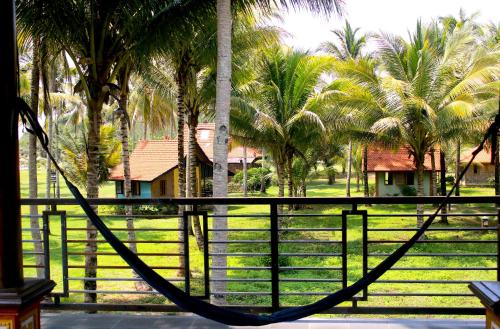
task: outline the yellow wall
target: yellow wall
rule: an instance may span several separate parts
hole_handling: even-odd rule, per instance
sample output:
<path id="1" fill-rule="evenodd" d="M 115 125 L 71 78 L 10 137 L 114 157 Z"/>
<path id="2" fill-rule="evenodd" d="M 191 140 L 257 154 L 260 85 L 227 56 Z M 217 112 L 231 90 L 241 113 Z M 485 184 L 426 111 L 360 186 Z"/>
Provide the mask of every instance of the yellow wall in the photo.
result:
<path id="1" fill-rule="evenodd" d="M 178 197 L 179 195 L 179 190 L 178 183 L 179 173 L 178 168 L 177 168 L 173 170 L 173 185 L 174 197 Z"/>
<path id="2" fill-rule="evenodd" d="M 174 197 L 174 174 L 171 172 L 164 174 L 159 177 L 152 182 L 151 187 L 151 195 L 153 198 L 162 197 Z M 165 195 L 161 195 L 161 190 L 160 183 L 162 180 L 166 182 L 165 190 L 166 194 Z"/>
<path id="3" fill-rule="evenodd" d="M 163 197 L 179 197 L 178 178 L 178 174 L 179 172 L 177 168 L 176 168 L 168 173 L 162 175 L 153 181 L 151 186 L 152 198 Z M 201 167 L 197 165 L 196 169 L 197 187 L 197 195 L 200 196 L 202 187 L 201 176 Z M 165 179 L 166 183 L 166 195 L 160 195 L 160 181 Z"/>

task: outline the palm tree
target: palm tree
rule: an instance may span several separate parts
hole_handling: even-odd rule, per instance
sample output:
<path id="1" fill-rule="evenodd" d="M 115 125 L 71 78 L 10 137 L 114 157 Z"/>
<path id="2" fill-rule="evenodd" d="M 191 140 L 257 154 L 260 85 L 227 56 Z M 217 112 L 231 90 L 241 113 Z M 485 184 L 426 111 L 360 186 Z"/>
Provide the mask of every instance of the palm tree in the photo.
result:
<path id="1" fill-rule="evenodd" d="M 34 38 L 32 42 L 32 59 L 31 76 L 30 95 L 31 107 L 38 115 L 40 81 L 40 54 L 39 56 L 40 41 L 38 38 Z M 37 163 L 37 143 L 36 136 L 29 134 L 29 151 L 28 155 L 29 177 L 29 197 L 34 199 L 38 198 L 38 186 Z M 35 204 L 30 207 L 30 220 L 31 236 L 34 241 L 41 241 L 41 238 L 38 215 L 38 208 Z M 44 264 L 44 258 L 41 256 L 37 256 L 36 259 L 37 269 L 37 277 L 41 278 L 44 274 L 43 266 Z M 34 248 L 35 252 L 39 253 L 43 251 L 41 243 L 35 243 Z"/>
<path id="2" fill-rule="evenodd" d="M 442 53 L 427 40 L 427 31 L 418 24 L 416 33 L 409 44 L 400 39 L 387 35 L 378 38 L 379 54 L 385 76 L 384 80 L 385 98 L 390 97 L 391 101 L 386 103 L 385 116 L 376 121 L 372 126 L 372 132 L 386 135 L 406 145 L 415 162 L 417 170 L 417 195 L 423 196 L 424 157 L 439 141 L 443 132 L 466 129 L 469 121 L 464 119 L 477 117 L 479 91 L 484 85 L 498 78 L 500 68 L 497 54 L 476 46 L 472 41 L 470 30 L 464 29 L 454 32 L 446 42 Z M 417 210 L 419 214 L 423 214 L 423 205 L 418 205 Z M 418 216 L 418 225 L 422 224 L 422 217 Z"/>
<path id="3" fill-rule="evenodd" d="M 353 29 L 348 21 L 346 19 L 344 28 L 341 30 L 332 30 L 331 32 L 335 35 L 336 41 L 334 42 L 328 41 L 324 42 L 320 45 L 320 49 L 327 53 L 331 54 L 337 58 L 343 60 L 350 59 L 354 59 L 358 58 L 362 56 L 362 51 L 366 43 L 367 39 L 367 35 L 362 35 L 359 37 L 356 36 L 360 29 L 358 28 Z"/>
<path id="4" fill-rule="evenodd" d="M 135 52 L 149 53 L 158 48 L 157 41 L 170 36 L 193 20 L 197 19 L 200 12 L 213 5 L 209 2 L 177 1 L 108 1 L 65 0 L 36 2 L 24 0 L 17 2 L 18 24 L 22 33 L 43 37 L 48 41 L 56 44 L 66 52 L 73 62 L 79 75 L 79 81 L 75 88 L 75 92 L 82 92 L 86 100 L 88 124 L 88 158 L 86 190 L 89 198 L 98 198 L 98 193 L 100 146 L 100 129 L 102 121 L 102 107 L 109 100 L 110 86 L 114 81 L 131 54 Z M 97 246 L 95 242 L 97 234 L 91 223 L 88 221 L 86 268 L 85 277 L 95 278 L 97 261 L 96 254 Z M 96 285 L 94 280 L 84 281 L 85 290 L 95 290 Z M 86 293 L 85 302 L 95 302 L 97 296 L 93 293 Z"/>
<path id="5" fill-rule="evenodd" d="M 314 91 L 322 74 L 330 68 L 331 62 L 328 58 L 312 56 L 304 52 L 274 47 L 264 53 L 257 68 L 256 87 L 250 94 L 233 97 L 233 107 L 235 111 L 232 116 L 233 134 L 238 138 L 259 147 L 263 146 L 272 157 L 278 174 L 279 196 L 283 198 L 285 190 L 285 172 L 288 177 L 288 195 L 293 197 L 293 161 L 296 156 L 305 158 L 303 151 L 310 145 L 312 139 L 318 137 L 320 132 L 324 131 L 324 125 L 316 112 L 320 109 L 320 99 L 324 96 Z"/>
<path id="6" fill-rule="evenodd" d="M 231 0 L 217 0 L 217 69 L 215 135 L 214 138 L 214 196 L 226 197 L 228 180 L 227 175 L 227 161 L 229 129 L 229 114 L 231 103 L 231 40 L 231 23 L 232 19 L 231 10 Z M 328 13 L 335 12 L 340 13 L 342 9 L 343 0 L 280 0 L 279 3 L 284 6 L 292 5 L 294 7 L 305 7 L 317 12 L 323 12 Z M 227 228 L 227 220 L 224 216 L 227 212 L 227 207 L 221 206 L 217 206 L 214 213 L 222 215 L 221 219 L 214 223 L 214 229 L 222 229 Z M 267 0 L 262 1 L 249 0 L 245 1 L 239 1 L 237 5 L 251 5 L 256 4 L 264 9 L 270 10 L 271 6 L 276 4 L 276 2 Z M 223 267 L 227 262 L 226 257 L 215 257 L 213 263 Z M 221 291 L 225 287 L 223 283 L 218 283 L 214 290 Z M 223 239 L 225 235 L 220 230 L 214 237 Z M 216 246 L 218 252 L 224 252 L 225 248 L 222 244 Z M 213 275 L 220 276 L 225 276 L 225 272 L 218 272 Z"/>
<path id="7" fill-rule="evenodd" d="M 346 20 L 344 28 L 341 30 L 332 30 L 337 40 L 333 42 L 328 41 L 321 44 L 320 49 L 334 56 L 340 60 L 357 60 L 363 56 L 362 52 L 367 40 L 367 35 L 364 34 L 358 37 L 355 35 L 359 32 L 359 28 L 353 29 L 347 20 Z M 353 159 L 353 152 L 352 154 L 353 144 L 352 139 L 349 139 L 348 143 L 347 160 L 346 194 L 349 198 L 351 194 L 351 178 Z M 367 172 L 364 177 L 365 181 L 367 181 Z M 367 196 L 367 189 L 365 189 L 365 196 Z M 365 144 L 365 153 L 367 147 Z"/>

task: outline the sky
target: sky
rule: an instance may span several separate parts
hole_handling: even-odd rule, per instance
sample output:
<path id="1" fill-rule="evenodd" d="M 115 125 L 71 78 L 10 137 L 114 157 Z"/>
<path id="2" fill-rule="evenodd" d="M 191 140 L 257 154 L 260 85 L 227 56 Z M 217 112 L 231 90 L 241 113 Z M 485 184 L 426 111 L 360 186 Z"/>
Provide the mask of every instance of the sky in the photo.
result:
<path id="1" fill-rule="evenodd" d="M 283 23 L 275 23 L 290 34 L 282 40 L 288 45 L 306 50 L 316 50 L 322 41 L 334 39 L 331 30 L 340 28 L 344 23 L 344 18 L 347 18 L 353 27 L 360 27 L 362 32 L 377 32 L 381 31 L 388 32 L 406 37 L 409 30 L 413 30 L 416 24 L 417 19 L 421 18 L 423 22 L 428 22 L 433 18 L 450 15 L 457 16 L 461 7 L 468 14 L 479 12 L 478 22 L 500 22 L 500 0 L 418 0 L 414 1 L 402 0 L 345 0 L 345 6 L 346 14 L 343 18 L 333 17 L 329 19 L 325 17 L 320 17 L 305 11 L 282 13 Z"/>

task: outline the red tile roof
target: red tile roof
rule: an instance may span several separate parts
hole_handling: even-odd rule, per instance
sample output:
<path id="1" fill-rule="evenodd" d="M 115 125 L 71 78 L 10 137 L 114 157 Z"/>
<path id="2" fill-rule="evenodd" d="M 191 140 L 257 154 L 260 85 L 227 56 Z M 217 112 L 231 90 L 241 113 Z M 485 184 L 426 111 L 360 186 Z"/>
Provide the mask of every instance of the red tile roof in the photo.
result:
<path id="1" fill-rule="evenodd" d="M 139 181 L 151 181 L 166 172 L 174 168 L 178 165 L 177 153 L 177 139 L 165 139 L 163 140 L 144 140 L 139 142 L 130 156 L 130 161 L 131 179 Z M 109 178 L 111 180 L 123 180 L 123 164 L 120 164 L 111 170 Z"/>
<path id="2" fill-rule="evenodd" d="M 416 169 L 413 158 L 406 147 L 401 148 L 396 150 L 394 150 L 379 148 L 369 148 L 367 166 L 368 172 L 394 171 L 392 172 L 400 171 L 415 171 Z M 429 171 L 431 170 L 431 158 L 430 153 L 425 155 L 424 170 Z M 439 151 L 435 151 L 435 162 L 436 170 L 440 170 L 439 155 Z"/>
<path id="3" fill-rule="evenodd" d="M 491 163 L 491 148 L 487 148 L 489 149 L 484 149 L 480 152 L 479 153 L 474 160 L 474 163 L 481 163 L 485 164 L 486 163 Z M 469 162 L 472 157 L 472 153 L 476 148 L 477 147 L 473 147 L 463 152 L 461 158 L 461 163 L 465 163 Z"/>
<path id="4" fill-rule="evenodd" d="M 178 166 L 177 139 L 172 139 L 166 138 L 162 140 L 146 140 L 140 141 L 130 156 L 131 179 L 139 181 L 151 181 L 168 171 Z M 197 134 L 197 141 L 201 150 L 211 162 L 213 160 L 213 142 L 215 125 L 212 123 L 202 123 L 198 125 Z M 228 163 L 239 163 L 243 156 L 243 147 L 237 146 L 229 150 Z M 123 180 L 123 165 L 120 164 L 111 170 L 109 180 Z M 251 164 L 257 157 L 261 157 L 261 153 L 257 150 L 252 148 L 247 148 L 247 161 Z M 186 126 L 184 131 L 185 145 L 185 155 L 188 151 L 188 130 Z"/>
<path id="5" fill-rule="evenodd" d="M 197 139 L 198 143 L 204 152 L 211 161 L 213 161 L 213 144 L 215 127 L 215 123 L 203 123 L 198 125 L 197 132 Z M 228 157 L 228 163 L 240 163 L 243 159 L 243 147 L 238 145 L 233 145 L 231 148 L 231 138 L 230 141 L 230 147 Z M 247 162 L 251 163 L 257 158 L 263 157 L 261 153 L 258 149 L 247 147 Z"/>

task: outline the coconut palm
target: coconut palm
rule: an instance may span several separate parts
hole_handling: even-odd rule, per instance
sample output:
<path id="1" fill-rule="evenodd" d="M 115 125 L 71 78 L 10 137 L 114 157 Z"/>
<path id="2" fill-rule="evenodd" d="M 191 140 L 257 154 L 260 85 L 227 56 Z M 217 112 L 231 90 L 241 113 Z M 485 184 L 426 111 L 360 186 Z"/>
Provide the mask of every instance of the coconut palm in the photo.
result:
<path id="1" fill-rule="evenodd" d="M 311 142 L 312 138 L 318 137 L 320 133 L 324 131 L 324 125 L 317 113 L 322 95 L 314 91 L 322 74 L 330 68 L 331 62 L 328 58 L 312 56 L 305 52 L 276 47 L 268 50 L 262 57 L 257 70 L 256 85 L 255 90 L 248 95 L 235 96 L 233 99 L 234 115 L 232 115 L 233 135 L 256 146 L 263 146 L 272 157 L 278 174 L 279 196 L 284 196 L 285 188 L 285 172 L 288 176 L 288 195 L 293 197 L 293 161 L 296 156 L 304 157 L 303 151 Z"/>
<path id="2" fill-rule="evenodd" d="M 231 56 L 232 42 L 231 33 L 232 9 L 230 0 L 217 0 L 217 66 L 216 105 L 214 147 L 214 196 L 227 197 L 227 164 L 230 110 L 231 104 Z M 304 7 L 317 12 L 331 13 L 333 12 L 340 13 L 342 9 L 343 0 L 282 0 L 278 1 L 260 0 L 244 0 L 237 2 L 237 5 L 252 5 L 256 4 L 263 9 L 270 10 L 272 6 L 278 3 L 285 7 L 291 6 L 296 8 L 300 7 Z M 215 213 L 223 216 L 219 220 L 214 223 L 214 229 L 224 230 L 227 226 L 227 220 L 224 216 L 227 212 L 227 207 L 221 206 L 216 206 Z M 227 261 L 225 257 L 217 257 L 214 261 L 215 266 L 226 266 Z M 218 283 L 214 290 L 219 291 L 224 289 L 224 283 Z M 225 247 L 221 244 L 216 246 L 218 252 L 225 252 Z M 224 239 L 225 234 L 220 231 L 214 237 Z M 225 273 L 216 272 L 216 276 L 225 276 Z"/>
<path id="3" fill-rule="evenodd" d="M 463 120 L 477 117 L 478 99 L 481 87 L 498 78 L 500 72 L 499 54 L 477 46 L 472 42 L 473 38 L 469 30 L 464 28 L 453 33 L 446 41 L 443 52 L 439 52 L 426 38 L 426 29 L 418 29 L 410 43 L 405 43 L 402 39 L 386 35 L 378 37 L 379 56 L 386 76 L 381 80 L 386 93 L 382 96 L 386 99 L 385 115 L 374 123 L 371 128 L 373 132 L 387 136 L 407 145 L 409 153 L 414 159 L 417 171 L 417 194 L 423 196 L 423 188 L 424 157 L 440 140 L 444 132 L 449 133 L 453 131 L 466 129 L 471 120 Z M 419 214 L 423 213 L 423 206 L 419 205 L 417 209 Z M 419 216 L 419 226 L 423 219 Z"/>
<path id="4" fill-rule="evenodd" d="M 356 37 L 360 29 L 358 28 L 353 29 L 348 21 L 346 19 L 344 28 L 341 30 L 334 30 L 330 31 L 335 35 L 335 42 L 328 41 L 324 42 L 320 45 L 320 50 L 333 55 L 337 58 L 343 60 L 350 59 L 354 59 L 358 58 L 362 56 L 362 51 L 366 43 L 367 39 L 367 35 L 364 34 Z"/>
<path id="5" fill-rule="evenodd" d="M 39 38 L 34 38 L 32 42 L 31 73 L 30 96 L 30 106 L 38 115 L 40 81 L 40 58 L 39 54 L 40 42 Z M 38 186 L 37 163 L 37 143 L 36 136 L 29 134 L 29 141 L 28 163 L 29 171 L 29 197 L 34 199 L 38 198 Z M 31 236 L 34 241 L 41 241 L 41 238 L 38 215 L 38 208 L 35 204 L 30 207 L 30 220 Z M 44 267 L 44 258 L 41 256 L 36 256 L 36 264 L 41 267 L 37 269 L 37 277 L 41 278 L 44 274 L 43 265 Z M 35 252 L 40 253 L 43 251 L 41 243 L 34 243 L 34 248 Z"/>
<path id="6" fill-rule="evenodd" d="M 42 37 L 49 42 L 56 44 L 67 53 L 78 71 L 79 81 L 74 90 L 83 93 L 86 99 L 88 123 L 88 169 L 86 186 L 88 198 L 98 198 L 98 189 L 100 157 L 100 128 L 102 120 L 102 106 L 109 100 L 110 84 L 114 82 L 123 65 L 127 63 L 134 52 L 148 53 L 157 48 L 159 39 L 166 38 L 198 18 L 198 13 L 213 5 L 208 1 L 146 1 L 128 0 L 104 1 L 100 0 L 92 1 L 81 0 L 73 1 L 65 0 L 37 1 L 17 1 L 18 24 L 22 33 Z M 91 278 L 96 276 L 95 270 L 97 262 L 95 254 L 97 247 L 95 242 L 96 232 L 89 221 L 88 239 L 85 276 Z M 84 281 L 85 290 L 95 290 L 96 286 L 95 281 Z M 96 302 L 96 295 L 92 293 L 85 295 L 85 302 Z"/>
<path id="7" fill-rule="evenodd" d="M 333 30 L 332 33 L 334 33 L 336 39 L 335 42 L 328 41 L 321 44 L 320 49 L 334 56 L 340 60 L 357 60 L 363 56 L 362 52 L 367 40 L 367 35 L 363 34 L 358 37 L 359 28 L 353 29 L 347 20 L 346 20 L 344 28 L 341 30 Z M 350 198 L 351 192 L 351 178 L 353 159 L 353 143 L 352 139 L 349 139 L 347 153 L 347 167 L 346 190 L 346 196 Z M 365 190 L 365 197 L 368 191 Z M 367 180 L 366 176 L 365 180 Z"/>

